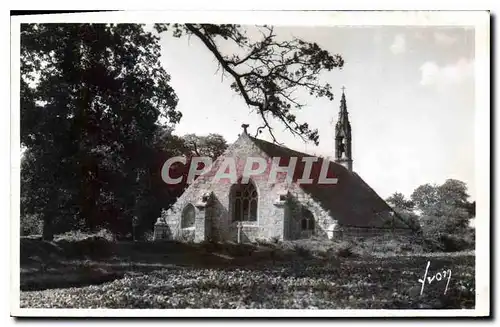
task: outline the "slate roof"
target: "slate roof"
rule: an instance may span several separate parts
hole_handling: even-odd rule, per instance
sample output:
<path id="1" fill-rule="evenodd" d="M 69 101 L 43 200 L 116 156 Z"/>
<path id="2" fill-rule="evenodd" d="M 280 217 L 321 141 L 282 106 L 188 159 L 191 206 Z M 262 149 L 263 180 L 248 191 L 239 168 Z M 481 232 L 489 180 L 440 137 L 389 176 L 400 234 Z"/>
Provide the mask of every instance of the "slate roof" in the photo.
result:
<path id="1" fill-rule="evenodd" d="M 312 184 L 297 184 L 326 210 L 329 211 L 332 217 L 337 220 L 340 225 L 348 227 L 365 227 L 382 228 L 387 227 L 387 220 L 394 220 L 394 228 L 410 228 L 375 191 L 357 174 L 348 170 L 343 166 L 330 160 L 327 177 L 337 177 L 339 181 L 335 184 L 323 184 L 317 183 L 317 179 L 322 163 L 325 159 L 317 157 L 319 161 L 313 167 L 311 175 L 314 181 Z M 315 157 L 315 156 L 300 152 L 259 139 L 248 136 L 249 138 L 258 148 L 271 157 L 289 158 L 294 156 L 299 158 L 297 162 L 294 181 L 302 176 L 304 164 L 301 164 L 303 157 Z M 279 166 L 286 165 L 286 158 Z"/>

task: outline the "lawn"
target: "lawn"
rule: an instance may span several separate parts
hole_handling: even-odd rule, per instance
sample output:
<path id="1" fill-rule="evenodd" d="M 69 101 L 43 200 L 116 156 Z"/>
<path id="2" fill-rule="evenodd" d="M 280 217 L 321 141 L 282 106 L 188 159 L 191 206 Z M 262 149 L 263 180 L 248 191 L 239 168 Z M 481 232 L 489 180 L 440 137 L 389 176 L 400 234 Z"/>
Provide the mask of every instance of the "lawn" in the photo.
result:
<path id="1" fill-rule="evenodd" d="M 23 240 L 21 248 L 21 307 L 28 308 L 289 308 L 332 309 L 402 309 L 475 308 L 474 255 L 395 255 L 382 257 L 353 255 L 345 257 L 324 251 L 317 253 L 277 246 L 251 245 L 201 245 L 170 242 L 157 243 L 131 242 L 96 244 L 92 241 L 83 247 L 70 242 L 44 242 L 37 240 Z M 429 262 L 424 288 L 419 280 L 423 279 Z"/>

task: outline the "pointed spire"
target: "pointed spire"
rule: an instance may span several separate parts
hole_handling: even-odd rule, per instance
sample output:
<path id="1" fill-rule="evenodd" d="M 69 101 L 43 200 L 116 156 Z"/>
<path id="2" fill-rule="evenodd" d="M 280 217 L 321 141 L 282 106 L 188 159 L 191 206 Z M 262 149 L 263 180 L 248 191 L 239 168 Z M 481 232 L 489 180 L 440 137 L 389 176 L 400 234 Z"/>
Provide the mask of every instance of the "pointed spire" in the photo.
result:
<path id="1" fill-rule="evenodd" d="M 348 170 L 352 171 L 352 158 L 351 147 L 352 143 L 351 134 L 351 128 L 348 116 L 345 93 L 345 88 L 346 87 L 342 86 L 342 93 L 339 113 L 339 117 L 337 123 L 335 127 L 335 142 L 336 158 L 336 162 L 341 164 L 345 166 Z"/>
<path id="2" fill-rule="evenodd" d="M 345 94 L 345 86 L 342 86 L 342 93 L 340 110 L 341 114 L 346 113 L 347 113 L 347 108 Z"/>

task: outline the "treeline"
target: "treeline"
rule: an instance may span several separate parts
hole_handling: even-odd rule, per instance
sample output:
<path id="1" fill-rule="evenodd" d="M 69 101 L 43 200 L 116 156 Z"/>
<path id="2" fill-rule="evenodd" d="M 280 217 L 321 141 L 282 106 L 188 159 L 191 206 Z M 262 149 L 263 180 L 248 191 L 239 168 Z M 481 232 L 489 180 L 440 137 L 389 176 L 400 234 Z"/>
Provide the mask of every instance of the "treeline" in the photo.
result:
<path id="1" fill-rule="evenodd" d="M 429 249 L 434 250 L 454 251 L 474 248 L 475 236 L 474 229 L 470 227 L 470 219 L 475 218 L 475 201 L 471 202 L 467 201 L 469 197 L 466 183 L 455 179 L 448 179 L 442 185 L 430 184 L 425 184 L 418 187 L 414 190 L 409 199 L 405 197 L 402 193 L 396 192 L 388 198 L 386 200 L 402 218 L 410 224 L 415 230 L 423 235 Z"/>

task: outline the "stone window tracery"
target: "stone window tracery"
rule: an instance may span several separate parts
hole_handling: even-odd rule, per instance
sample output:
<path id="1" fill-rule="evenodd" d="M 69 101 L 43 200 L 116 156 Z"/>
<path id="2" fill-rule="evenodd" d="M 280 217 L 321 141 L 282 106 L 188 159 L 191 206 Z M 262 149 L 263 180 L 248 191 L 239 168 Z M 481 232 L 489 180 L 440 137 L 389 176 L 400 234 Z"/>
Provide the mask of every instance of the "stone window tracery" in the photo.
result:
<path id="1" fill-rule="evenodd" d="M 314 227 L 315 223 L 313 214 L 307 209 L 303 208 L 302 210 L 301 229 L 304 231 L 314 231 Z"/>
<path id="2" fill-rule="evenodd" d="M 250 181 L 246 184 L 237 184 L 233 185 L 232 192 L 232 221 L 257 221 L 258 198 L 258 194 L 255 185 Z"/>

